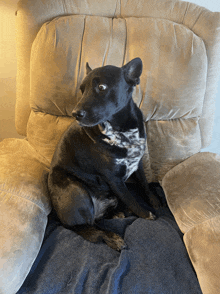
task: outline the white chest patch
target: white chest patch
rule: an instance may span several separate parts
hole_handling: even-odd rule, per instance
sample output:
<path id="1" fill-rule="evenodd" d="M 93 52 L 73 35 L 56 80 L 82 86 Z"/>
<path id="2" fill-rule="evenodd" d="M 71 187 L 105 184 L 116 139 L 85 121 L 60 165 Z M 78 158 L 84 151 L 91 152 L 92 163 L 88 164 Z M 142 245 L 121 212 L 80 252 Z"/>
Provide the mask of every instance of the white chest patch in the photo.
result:
<path id="1" fill-rule="evenodd" d="M 122 148 L 126 148 L 127 150 L 127 156 L 124 158 L 116 159 L 116 164 L 125 165 L 126 167 L 126 173 L 123 179 L 124 181 L 128 179 L 132 173 L 136 171 L 138 167 L 139 162 L 142 157 L 144 153 L 145 147 L 145 143 L 146 143 L 144 138 L 140 138 L 139 133 L 139 129 L 137 128 L 124 132 L 119 132 L 114 130 L 109 122 L 104 122 L 104 129 L 100 124 L 99 127 L 100 131 L 109 138 L 104 138 L 104 141 L 111 145 L 115 145 Z"/>

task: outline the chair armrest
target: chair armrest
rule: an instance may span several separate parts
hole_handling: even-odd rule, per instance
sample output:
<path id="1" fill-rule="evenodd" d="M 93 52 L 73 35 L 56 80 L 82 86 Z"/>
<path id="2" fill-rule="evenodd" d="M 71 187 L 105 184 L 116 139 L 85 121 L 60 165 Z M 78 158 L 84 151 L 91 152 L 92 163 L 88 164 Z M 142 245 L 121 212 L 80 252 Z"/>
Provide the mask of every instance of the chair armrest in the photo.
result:
<path id="1" fill-rule="evenodd" d="M 220 287 L 219 273 L 220 271 L 220 156 L 212 153 L 199 153 L 189 158 L 168 172 L 162 180 L 162 185 L 170 208 L 180 228 L 184 234 L 184 242 L 200 283 L 203 294 L 218 294 Z"/>
<path id="2" fill-rule="evenodd" d="M 24 139 L 5 139 L 0 144 L 0 221 L 1 225 L 0 236 L 0 294 L 12 294 L 16 293 L 23 283 L 30 269 L 36 258 L 41 246 L 47 222 L 47 216 L 50 211 L 50 203 L 45 192 L 41 181 L 41 177 L 44 171 L 48 167 L 42 162 L 40 157 L 33 147 Z"/>
<path id="3" fill-rule="evenodd" d="M 220 156 L 212 153 L 204 152 L 192 156 L 169 171 L 162 180 L 162 184 L 167 200 L 169 206 L 182 232 L 185 233 L 191 228 L 196 225 L 214 217 L 220 215 Z"/>

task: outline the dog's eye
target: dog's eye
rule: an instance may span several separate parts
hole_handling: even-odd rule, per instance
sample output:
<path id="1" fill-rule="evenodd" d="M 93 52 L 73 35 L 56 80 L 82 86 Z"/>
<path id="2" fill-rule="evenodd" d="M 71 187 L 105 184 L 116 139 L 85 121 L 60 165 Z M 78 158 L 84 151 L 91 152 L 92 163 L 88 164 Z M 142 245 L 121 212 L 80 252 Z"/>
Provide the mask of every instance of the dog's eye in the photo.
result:
<path id="1" fill-rule="evenodd" d="M 107 85 L 103 84 L 99 84 L 98 87 L 99 91 L 105 91 L 107 89 Z"/>

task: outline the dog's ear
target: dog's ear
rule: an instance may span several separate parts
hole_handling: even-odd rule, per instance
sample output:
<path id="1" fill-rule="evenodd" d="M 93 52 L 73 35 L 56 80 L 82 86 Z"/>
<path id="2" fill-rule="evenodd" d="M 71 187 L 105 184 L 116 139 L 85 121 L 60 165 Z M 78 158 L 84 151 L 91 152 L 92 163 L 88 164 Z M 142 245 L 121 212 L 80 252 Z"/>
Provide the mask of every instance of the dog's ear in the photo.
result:
<path id="1" fill-rule="evenodd" d="M 92 71 L 92 70 L 89 65 L 87 61 L 86 63 L 86 74 L 90 74 L 88 73 Z"/>
<path id="2" fill-rule="evenodd" d="M 127 82 L 128 83 L 134 85 L 134 86 L 140 83 L 140 78 L 142 71 L 143 66 L 142 61 L 140 58 L 135 58 L 133 59 L 125 65 L 122 68 L 124 72 L 125 79 Z"/>

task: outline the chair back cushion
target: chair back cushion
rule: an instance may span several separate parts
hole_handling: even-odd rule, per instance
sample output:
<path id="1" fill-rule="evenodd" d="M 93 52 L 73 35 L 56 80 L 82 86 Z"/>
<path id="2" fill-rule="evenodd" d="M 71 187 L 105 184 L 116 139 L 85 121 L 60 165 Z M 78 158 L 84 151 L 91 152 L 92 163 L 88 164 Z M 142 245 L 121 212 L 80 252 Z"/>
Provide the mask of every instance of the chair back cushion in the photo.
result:
<path id="1" fill-rule="evenodd" d="M 48 5 L 53 2 L 53 9 L 45 11 L 45 3 L 38 4 L 38 14 L 34 9 L 34 5 L 29 6 L 26 1 L 20 1 L 17 17 L 29 17 L 28 12 L 32 11 L 32 33 L 28 34 L 32 40 L 29 55 L 29 66 L 26 73 L 30 78 L 30 83 L 28 95 L 22 97 L 29 105 L 28 115 L 20 119 L 23 111 L 28 109 L 23 107 L 21 100 L 18 96 L 16 118 L 17 127 L 24 133 L 27 125 L 27 136 L 30 143 L 50 162 L 56 144 L 62 133 L 72 121 L 71 112 L 81 97 L 79 86 L 86 73 L 85 63 L 89 62 L 90 67 L 94 68 L 110 64 L 120 67 L 135 57 L 140 57 L 143 62 L 143 71 L 140 85 L 136 87 L 133 96 L 134 100 L 143 112 L 145 118 L 147 134 L 147 148 L 145 156 L 145 170 L 149 181 L 160 181 L 171 168 L 192 155 L 197 153 L 210 143 L 212 130 L 214 103 L 214 90 L 217 84 L 217 67 L 219 63 L 219 56 L 217 52 L 220 42 L 220 14 L 211 12 L 196 5 L 185 2 L 175 1 L 165 1 L 157 0 L 152 6 L 152 1 L 105 1 L 106 5 L 101 5 L 96 1 L 89 1 L 87 7 L 83 1 L 79 9 L 74 6 L 75 1 L 64 1 L 69 4 L 62 8 L 61 1 L 55 1 L 47 1 Z M 33 21 L 33 12 L 35 17 Z"/>

